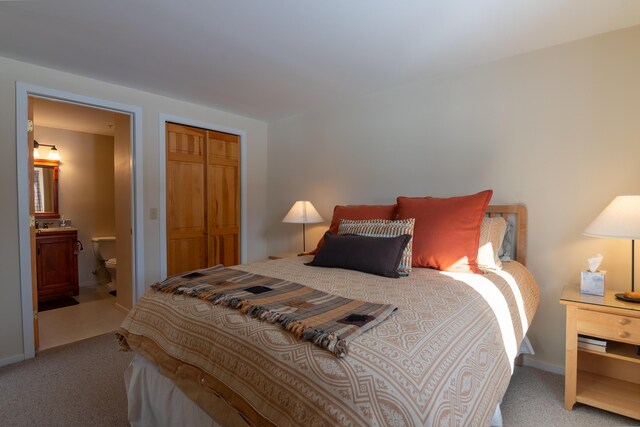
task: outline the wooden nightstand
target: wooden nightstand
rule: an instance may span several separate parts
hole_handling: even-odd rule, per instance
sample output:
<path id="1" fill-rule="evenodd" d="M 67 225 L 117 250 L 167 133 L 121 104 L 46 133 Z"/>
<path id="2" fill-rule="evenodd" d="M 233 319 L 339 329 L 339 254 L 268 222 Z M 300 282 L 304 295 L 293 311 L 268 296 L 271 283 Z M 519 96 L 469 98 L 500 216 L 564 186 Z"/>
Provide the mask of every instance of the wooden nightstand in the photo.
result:
<path id="1" fill-rule="evenodd" d="M 637 347 L 640 343 L 640 304 L 629 303 L 615 299 L 615 291 L 606 291 L 604 297 L 581 294 L 577 287 L 565 287 L 560 301 L 566 308 L 565 409 L 570 410 L 578 402 L 637 419 L 640 419 L 640 356 L 636 355 Z M 577 347 L 577 334 L 593 336 L 607 340 L 606 354 Z"/>
<path id="2" fill-rule="evenodd" d="M 275 260 L 284 258 L 288 258 L 295 257 L 299 256 L 299 252 L 285 252 L 287 253 L 282 253 L 273 255 L 269 255 L 268 258 L 271 260 Z"/>

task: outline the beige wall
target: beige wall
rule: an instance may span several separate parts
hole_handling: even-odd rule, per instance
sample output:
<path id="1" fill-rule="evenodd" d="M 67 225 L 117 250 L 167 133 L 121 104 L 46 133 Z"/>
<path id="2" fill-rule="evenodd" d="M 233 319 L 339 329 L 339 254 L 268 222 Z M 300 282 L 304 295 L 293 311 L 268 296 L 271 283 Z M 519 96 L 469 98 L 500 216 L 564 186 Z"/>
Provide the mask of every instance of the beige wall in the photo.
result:
<path id="1" fill-rule="evenodd" d="M 85 249 L 78 255 L 78 269 L 80 286 L 95 284 L 98 279 L 91 272 L 96 269 L 97 262 L 93 251 L 91 238 L 98 236 L 115 236 L 114 177 L 114 148 L 113 137 L 82 132 L 39 126 L 36 122 L 34 132 L 35 139 L 41 143 L 55 145 L 62 157 L 59 178 L 59 213 L 71 221 L 71 225 L 78 229 L 78 237 Z"/>
<path id="2" fill-rule="evenodd" d="M 149 219 L 149 209 L 158 207 L 160 194 L 158 144 L 159 113 L 164 113 L 245 131 L 247 136 L 247 217 L 248 229 L 244 230 L 248 238 L 247 256 L 249 261 L 265 259 L 267 255 L 265 231 L 266 225 L 264 212 L 267 208 L 266 160 L 267 152 L 267 125 L 262 122 L 214 109 L 100 81 L 0 57 L 0 146 L 4 152 L 0 160 L 0 180 L 2 187 L 0 194 L 0 232 L 3 236 L 0 240 L 0 364 L 5 360 L 16 360 L 23 352 L 19 262 L 18 251 L 18 219 L 16 163 L 16 81 L 25 83 L 141 107 L 142 113 L 144 231 L 144 263 L 145 281 L 147 285 L 158 279 L 160 274 L 159 221 Z"/>
<path id="3" fill-rule="evenodd" d="M 300 229 L 280 222 L 295 200 L 310 199 L 328 223 L 334 204 L 393 203 L 396 196 L 445 196 L 467 194 L 488 188 L 495 189 L 493 204 L 522 202 L 529 207 L 529 266 L 541 289 L 540 306 L 529 335 L 537 353 L 532 362 L 552 369 L 564 365 L 564 309 L 557 303 L 563 286 L 576 283 L 589 255 L 604 253 L 608 287 L 628 288 L 630 280 L 630 241 L 586 238 L 580 233 L 617 194 L 640 194 L 640 26 L 628 29 L 495 62 L 436 79 L 416 83 L 270 125 L 268 160 L 269 164 L 269 251 L 273 253 L 300 249 Z M 324 227 L 314 227 L 309 234 L 316 241 Z"/>

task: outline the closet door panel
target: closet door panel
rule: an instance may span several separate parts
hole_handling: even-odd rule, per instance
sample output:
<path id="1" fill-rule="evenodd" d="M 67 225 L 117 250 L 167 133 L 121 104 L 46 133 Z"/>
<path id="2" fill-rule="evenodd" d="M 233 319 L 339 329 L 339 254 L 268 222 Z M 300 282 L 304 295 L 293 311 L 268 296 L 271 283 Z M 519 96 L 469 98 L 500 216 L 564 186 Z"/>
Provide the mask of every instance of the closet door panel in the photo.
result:
<path id="1" fill-rule="evenodd" d="M 206 238 L 185 238 L 168 240 L 167 245 L 167 273 L 170 275 L 206 267 L 206 260 L 203 256 L 206 252 Z"/>
<path id="2" fill-rule="evenodd" d="M 238 186 L 238 173 L 237 168 L 233 167 L 216 165 L 208 167 L 209 212 L 210 226 L 213 228 L 226 227 L 238 227 L 238 217 L 239 195 L 237 190 Z"/>
<path id="3" fill-rule="evenodd" d="M 239 252 L 238 238 L 238 234 L 234 232 L 229 234 L 222 234 L 213 236 L 209 238 L 210 248 L 209 252 L 211 255 L 210 263 L 213 265 L 222 264 L 226 266 L 230 266 L 239 264 L 239 260 L 238 256 Z"/>
<path id="4" fill-rule="evenodd" d="M 235 265 L 239 263 L 239 221 L 240 204 L 239 161 L 239 136 L 210 131 L 208 135 L 208 163 L 207 172 L 209 245 L 209 263 L 214 264 Z"/>
<path id="5" fill-rule="evenodd" d="M 207 268 L 207 205 L 206 201 L 207 191 L 205 145 L 206 131 L 173 124 L 167 124 L 167 210 L 167 271 L 169 275 L 200 268 Z"/>
<path id="6" fill-rule="evenodd" d="M 167 186 L 167 202 L 171 205 L 171 210 L 167 212 L 167 220 L 171 235 L 175 235 L 186 232 L 199 233 L 201 238 L 206 226 L 205 203 L 205 170 L 204 165 L 179 162 L 172 162 L 169 166 L 169 172 L 171 179 Z"/>

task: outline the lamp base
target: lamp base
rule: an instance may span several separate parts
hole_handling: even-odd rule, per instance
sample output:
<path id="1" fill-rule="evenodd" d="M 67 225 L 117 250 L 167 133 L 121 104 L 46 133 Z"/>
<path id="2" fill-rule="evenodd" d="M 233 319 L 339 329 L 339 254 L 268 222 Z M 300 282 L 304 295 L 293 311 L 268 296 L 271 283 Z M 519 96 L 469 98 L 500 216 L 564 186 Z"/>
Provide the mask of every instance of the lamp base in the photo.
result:
<path id="1" fill-rule="evenodd" d="M 630 298 L 625 296 L 624 293 L 616 293 L 615 296 L 617 299 L 628 302 L 640 304 L 640 299 Z"/>
<path id="2" fill-rule="evenodd" d="M 632 239 L 632 243 L 631 262 L 631 268 L 632 266 L 631 273 L 631 291 L 634 292 L 635 290 L 634 286 L 635 284 L 634 268 L 635 258 L 635 239 Z"/>

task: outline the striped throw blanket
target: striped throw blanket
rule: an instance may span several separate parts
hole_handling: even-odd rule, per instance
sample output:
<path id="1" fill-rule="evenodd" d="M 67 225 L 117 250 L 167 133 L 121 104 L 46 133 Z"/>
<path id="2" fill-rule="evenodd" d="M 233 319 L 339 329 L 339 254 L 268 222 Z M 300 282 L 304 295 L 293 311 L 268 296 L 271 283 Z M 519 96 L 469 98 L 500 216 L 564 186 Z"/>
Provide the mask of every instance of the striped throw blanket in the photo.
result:
<path id="1" fill-rule="evenodd" d="M 154 290 L 168 293 L 183 294 L 237 309 L 253 317 L 279 324 L 298 338 L 309 341 L 334 353 L 339 357 L 344 357 L 348 352 L 348 343 L 360 334 L 382 322 L 398 308 L 387 304 L 370 303 L 337 296 L 286 280 L 278 279 L 226 268 L 219 265 L 214 267 L 171 277 L 151 286 Z"/>

